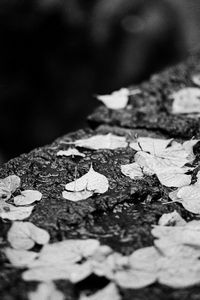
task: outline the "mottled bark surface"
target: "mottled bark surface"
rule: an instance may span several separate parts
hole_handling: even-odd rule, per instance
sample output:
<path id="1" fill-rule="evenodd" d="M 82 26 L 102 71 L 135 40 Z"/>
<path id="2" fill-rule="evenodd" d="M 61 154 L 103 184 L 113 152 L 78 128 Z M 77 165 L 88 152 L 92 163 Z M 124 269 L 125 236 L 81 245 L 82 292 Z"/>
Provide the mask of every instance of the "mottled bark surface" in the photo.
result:
<path id="1" fill-rule="evenodd" d="M 126 135 L 128 139 L 135 136 L 164 137 L 173 137 L 179 141 L 193 137 L 200 138 L 200 123 L 198 118 L 170 115 L 172 101 L 169 96 L 173 92 L 188 86 L 194 86 L 191 80 L 191 75 L 200 70 L 198 63 L 198 56 L 192 58 L 187 62 L 152 77 L 150 81 L 139 85 L 142 93 L 131 97 L 130 104 L 126 109 L 118 111 L 111 111 L 101 105 L 89 118 L 91 127 L 59 138 L 53 143 L 11 160 L 0 168 L 0 177 L 3 178 L 11 174 L 17 174 L 22 180 L 22 189 L 38 189 L 43 195 L 42 200 L 36 205 L 32 214 L 28 220 L 39 226 L 48 230 L 51 236 L 51 242 L 72 238 L 95 238 L 100 240 L 102 244 L 110 245 L 114 250 L 126 255 L 139 248 L 153 245 L 153 237 L 151 233 L 152 224 L 157 224 L 158 219 L 163 213 L 170 212 L 175 209 L 188 221 L 198 217 L 189 213 L 179 204 L 162 204 L 169 201 L 168 194 L 174 188 L 167 188 L 160 184 L 156 176 L 145 176 L 144 179 L 134 181 L 122 174 L 120 169 L 121 165 L 133 162 L 135 151 L 129 148 L 114 150 L 97 150 L 97 151 L 81 149 L 83 153 L 87 154 L 85 158 L 76 159 L 56 156 L 57 151 L 69 148 L 67 142 L 80 138 L 88 137 L 94 134 L 111 132 L 120 135 Z M 37 283 L 24 282 L 21 278 L 21 271 L 11 267 L 2 251 L 7 244 L 6 234 L 12 222 L 0 220 L 0 299 L 4 300 L 27 299 L 27 292 L 35 289 Z M 88 170 L 92 162 L 94 169 L 107 177 L 110 185 L 108 192 L 101 195 L 94 194 L 91 198 L 75 203 L 62 198 L 62 192 L 66 183 L 73 181 L 77 170 L 77 177 L 83 176 Z M 184 300 L 200 298 L 200 286 L 184 289 L 172 289 L 159 284 L 154 284 L 144 289 L 132 290 L 120 289 L 123 300 L 142 299 L 150 300 L 165 299 L 179 299 Z M 64 280 L 56 282 L 58 288 L 64 292 L 67 299 L 76 300 L 81 289 L 93 290 L 104 285 L 107 280 L 92 277 L 75 286 Z M 197 157 L 194 163 L 193 182 L 199 169 L 200 151 L 199 143 L 194 150 Z"/>

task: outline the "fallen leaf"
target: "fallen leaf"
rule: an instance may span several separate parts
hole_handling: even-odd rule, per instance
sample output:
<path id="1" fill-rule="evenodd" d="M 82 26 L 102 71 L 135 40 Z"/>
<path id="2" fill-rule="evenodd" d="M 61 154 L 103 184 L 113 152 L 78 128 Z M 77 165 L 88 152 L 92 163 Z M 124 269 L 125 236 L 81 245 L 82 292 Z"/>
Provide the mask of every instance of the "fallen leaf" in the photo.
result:
<path id="1" fill-rule="evenodd" d="M 190 168 L 186 168 L 171 167 L 167 168 L 162 171 L 163 170 L 158 170 L 156 173 L 157 176 L 162 185 L 169 187 L 182 187 L 191 183 L 191 175 L 183 174 L 186 173 L 189 169 L 190 171 Z"/>
<path id="2" fill-rule="evenodd" d="M 65 185 L 65 189 L 69 192 L 74 192 L 74 198 L 72 198 L 72 194 L 66 193 L 64 193 L 64 195 L 65 199 L 68 195 L 69 196 L 69 200 L 76 201 L 80 200 L 80 196 L 83 196 L 83 200 L 89 197 L 94 193 L 100 193 L 100 194 L 104 193 L 108 190 L 109 186 L 108 179 L 103 175 L 95 171 L 94 171 L 92 164 L 88 172 L 88 173 L 77 179 L 76 180 Z"/>
<path id="3" fill-rule="evenodd" d="M 129 91 L 127 88 L 123 88 L 118 91 L 115 91 L 109 95 L 98 95 L 97 98 L 99 100 L 108 108 L 114 110 L 122 109 L 126 107 L 129 99 L 128 97 L 130 92 Z"/>
<path id="4" fill-rule="evenodd" d="M 0 198 L 6 201 L 7 200 L 11 197 L 12 193 L 15 192 L 16 189 L 20 187 L 20 178 L 18 176 L 14 175 L 11 175 L 5 178 L 0 180 Z"/>
<path id="5" fill-rule="evenodd" d="M 78 150 L 74 148 L 70 148 L 66 150 L 61 150 L 57 152 L 57 156 L 79 156 L 83 157 L 87 156 L 85 154 L 78 151 Z"/>
<path id="6" fill-rule="evenodd" d="M 200 214 L 200 200 L 199 196 L 200 192 L 200 177 L 199 179 L 200 172 L 198 172 L 197 177 L 197 182 L 194 184 L 184 186 L 173 192 L 169 193 L 169 197 L 171 198 L 173 202 L 178 202 L 182 204 L 185 209 L 195 214 Z"/>
<path id="7" fill-rule="evenodd" d="M 164 214 L 161 216 L 158 222 L 158 225 L 165 226 L 182 226 L 186 224 L 186 222 L 175 209 L 173 212 Z"/>
<path id="8" fill-rule="evenodd" d="M 44 282 L 39 284 L 37 288 L 34 292 L 29 292 L 28 295 L 28 299 L 31 300 L 64 300 L 65 298 L 64 294 L 60 291 L 57 290 L 55 285 L 54 283 L 50 281 L 51 282 Z"/>
<path id="9" fill-rule="evenodd" d="M 131 142 L 130 145 L 131 148 L 137 151 L 141 151 L 148 152 L 151 154 L 155 155 L 159 155 L 165 150 L 167 146 L 171 143 L 172 139 L 161 139 L 146 137 L 139 137 L 136 142 Z"/>
<path id="10" fill-rule="evenodd" d="M 19 220 L 23 220 L 29 217 L 31 214 L 34 207 L 35 206 L 21 207 L 17 207 L 8 203 L 0 202 L 0 217 L 3 219 L 8 219 L 12 221 Z"/>
<path id="11" fill-rule="evenodd" d="M 172 106 L 172 113 L 175 114 L 182 114 L 195 113 L 199 113 L 200 111 L 200 90 L 199 88 L 189 87 L 188 88 L 184 88 L 172 94 L 171 96 L 174 100 Z"/>
<path id="12" fill-rule="evenodd" d="M 6 248 L 4 251 L 5 254 L 7 258 L 13 266 L 21 268 L 27 267 L 38 257 L 38 253 L 37 252 L 22 250 L 18 250 L 10 248 Z"/>
<path id="13" fill-rule="evenodd" d="M 117 288 L 115 284 L 113 283 L 111 283 L 106 286 L 106 287 L 99 291 L 98 291 L 94 294 L 88 296 L 82 293 L 80 297 L 80 300 L 112 300 L 120 300 L 121 298 L 121 297 Z"/>
<path id="14" fill-rule="evenodd" d="M 46 244 L 48 243 L 50 238 L 49 233 L 45 230 L 40 228 L 33 224 L 29 222 L 14 222 L 8 232 L 7 237 L 8 240 L 11 246 L 16 249 L 23 250 L 31 249 L 35 244 L 36 243 L 42 245 Z"/>
<path id="15" fill-rule="evenodd" d="M 86 139 L 77 140 L 74 142 L 75 146 L 80 147 L 96 150 L 101 149 L 109 149 L 113 150 L 119 148 L 123 148 L 127 147 L 128 144 L 125 137 L 117 136 L 110 133 L 106 134 L 108 135 L 96 135 Z"/>
<path id="16" fill-rule="evenodd" d="M 140 166 L 136 163 L 130 163 L 132 164 L 121 165 L 121 172 L 126 176 L 130 177 L 132 179 L 141 179 L 144 175 Z"/>
<path id="17" fill-rule="evenodd" d="M 14 196 L 14 204 L 18 206 L 22 206 L 31 204 L 37 201 L 40 201 L 42 197 L 42 195 L 39 191 L 35 190 L 26 190 L 21 192 L 21 195 L 16 196 L 15 198 Z"/>

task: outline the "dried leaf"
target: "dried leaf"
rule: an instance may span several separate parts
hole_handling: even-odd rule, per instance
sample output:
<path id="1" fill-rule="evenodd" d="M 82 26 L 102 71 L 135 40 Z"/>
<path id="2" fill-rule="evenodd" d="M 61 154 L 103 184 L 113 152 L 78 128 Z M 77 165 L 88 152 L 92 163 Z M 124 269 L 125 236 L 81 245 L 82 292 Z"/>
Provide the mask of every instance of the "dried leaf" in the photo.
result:
<path id="1" fill-rule="evenodd" d="M 21 192 L 21 195 L 19 195 L 15 197 L 14 196 L 14 201 L 15 205 L 19 206 L 28 205 L 33 203 L 37 201 L 40 201 L 42 197 L 42 195 L 39 191 L 33 190 L 26 190 Z"/>
<path id="2" fill-rule="evenodd" d="M 97 99 L 104 103 L 104 105 L 110 109 L 115 110 L 122 109 L 126 107 L 129 99 L 128 97 L 130 92 L 129 91 L 127 88 L 123 88 L 118 91 L 116 91 L 109 95 L 99 95 L 98 94 Z"/>
<path id="3" fill-rule="evenodd" d="M 182 114 L 195 113 L 199 113 L 200 111 L 200 89 L 198 88 L 188 87 L 190 88 L 184 88 L 172 94 L 172 98 L 174 99 L 172 106 L 172 113 L 175 114 Z"/>
<path id="4" fill-rule="evenodd" d="M 158 222 L 158 225 L 163 226 L 182 226 L 186 224 L 186 222 L 175 209 L 173 212 L 164 214 L 161 216 Z"/>
<path id="5" fill-rule="evenodd" d="M 81 300 L 103 300 L 101 299 L 108 300 L 120 300 L 121 298 L 121 297 L 115 284 L 114 283 L 110 283 L 104 288 L 102 290 L 98 291 L 94 294 L 88 296 L 84 294 L 81 294 L 80 299 Z"/>
<path id="6" fill-rule="evenodd" d="M 27 267 L 38 257 L 38 253 L 31 251 L 22 250 L 18 250 L 10 248 L 6 248 L 4 251 L 5 254 L 7 258 L 13 266 L 21 268 Z"/>
<path id="7" fill-rule="evenodd" d="M 13 205 L 7 203 L 1 202 L 0 203 L 0 217 L 3 219 L 8 219 L 12 221 L 19 220 L 23 220 L 29 217 L 31 214 L 34 207 L 35 206 L 21 207 L 16 207 Z"/>
<path id="8" fill-rule="evenodd" d="M 109 186 L 108 179 L 103 175 L 95 171 L 94 170 L 92 166 L 92 164 L 88 172 L 89 173 L 87 173 L 78 179 L 65 185 L 65 189 L 70 192 L 75 192 L 75 199 L 72 201 L 77 201 L 76 199 L 80 197 L 80 193 L 76 195 L 76 192 L 80 192 L 87 191 L 95 193 L 100 193 L 100 194 L 104 193 L 108 190 Z M 91 194 L 92 193 L 83 193 L 83 196 L 88 195 L 90 198 Z M 65 193 L 64 196 L 68 196 Z"/>
<path id="9" fill-rule="evenodd" d="M 12 247 L 16 249 L 23 250 L 31 249 L 35 244 L 36 243 L 42 245 L 46 244 L 48 243 L 50 238 L 49 233 L 45 230 L 40 228 L 29 222 L 14 222 L 8 232 L 7 236 L 8 240 Z"/>
<path id="10" fill-rule="evenodd" d="M 11 175 L 5 178 L 0 180 L 0 199 L 7 200 L 11 197 L 12 193 L 19 187 L 20 187 L 20 178 L 18 176 L 14 175 Z"/>
<path id="11" fill-rule="evenodd" d="M 66 150 L 61 150 L 57 152 L 57 156 L 79 156 L 83 157 L 87 156 L 85 154 L 78 151 L 78 150 L 74 148 L 70 148 Z"/>
<path id="12" fill-rule="evenodd" d="M 144 175 L 140 166 L 136 163 L 130 163 L 132 164 L 121 165 L 121 172 L 126 176 L 130 177 L 132 179 L 141 179 L 143 176 Z"/>
<path id="13" fill-rule="evenodd" d="M 28 297 L 29 300 L 64 300 L 65 298 L 64 294 L 60 291 L 57 290 L 56 287 L 53 282 L 42 282 L 44 283 L 40 283 L 35 292 L 29 292 Z"/>
<path id="14" fill-rule="evenodd" d="M 113 150 L 119 148 L 123 148 L 127 147 L 128 144 L 125 137 L 117 136 L 110 133 L 106 135 L 96 135 L 86 139 L 77 140 L 74 142 L 75 146 L 80 147 L 96 150 L 101 149 L 109 149 Z"/>

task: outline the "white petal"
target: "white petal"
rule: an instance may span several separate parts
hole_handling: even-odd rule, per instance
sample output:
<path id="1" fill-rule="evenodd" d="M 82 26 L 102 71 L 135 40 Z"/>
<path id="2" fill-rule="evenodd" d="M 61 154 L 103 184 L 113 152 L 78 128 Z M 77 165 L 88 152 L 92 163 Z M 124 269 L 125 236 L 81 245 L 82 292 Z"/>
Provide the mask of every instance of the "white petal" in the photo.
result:
<path id="1" fill-rule="evenodd" d="M 85 295 L 86 294 L 81 294 L 80 299 L 81 300 L 115 300 L 120 300 L 121 298 L 116 286 L 114 283 L 111 283 L 106 286 L 106 287 L 101 290 L 96 292 L 96 293 L 89 296 Z"/>
<path id="2" fill-rule="evenodd" d="M 61 150 L 57 152 L 57 156 L 80 156 L 84 157 L 86 156 L 85 154 L 78 151 L 78 150 L 74 148 L 70 148 L 66 150 Z"/>
<path id="3" fill-rule="evenodd" d="M 53 282 L 42 282 L 44 283 L 40 283 L 36 290 L 33 292 L 29 292 L 28 295 L 28 299 L 31 300 L 64 300 L 65 298 L 64 294 L 60 291 L 57 290 L 56 287 Z"/>
<path id="4" fill-rule="evenodd" d="M 139 179 L 143 177 L 144 175 L 140 166 L 136 163 L 130 163 L 132 164 L 121 165 L 121 171 L 125 176 L 129 176 L 132 179 Z"/>
<path id="5" fill-rule="evenodd" d="M 12 205 L 7 203 L 8 204 L 2 206 L 0 203 L 0 217 L 4 219 L 8 219 L 13 221 L 16 220 L 23 220 L 29 217 L 31 214 L 34 207 L 35 206 L 23 207 L 16 207 Z"/>
<path id="6" fill-rule="evenodd" d="M 76 140 L 74 143 L 76 146 L 85 148 L 97 150 L 100 149 L 111 149 L 111 150 L 119 148 L 123 148 L 127 147 L 128 144 L 125 137 L 118 136 L 108 133 L 110 134 L 104 135 L 99 135 L 93 136 L 87 139 Z"/>
<path id="7" fill-rule="evenodd" d="M 7 237 L 9 242 L 13 248 L 23 250 L 31 249 L 34 245 L 36 241 L 37 244 L 43 245 L 49 242 L 50 237 L 48 232 L 45 230 L 40 228 L 29 222 L 14 222 L 8 232 Z"/>
<path id="8" fill-rule="evenodd" d="M 26 190 L 21 192 L 21 195 L 16 196 L 15 198 L 14 196 L 14 201 L 15 205 L 19 206 L 24 205 L 28 205 L 34 203 L 36 201 L 40 201 L 42 197 L 42 195 L 39 191 L 33 190 Z"/>
<path id="9" fill-rule="evenodd" d="M 186 224 L 186 222 L 175 209 L 173 212 L 164 214 L 161 216 L 158 222 L 158 225 L 165 226 L 182 226 Z"/>
<path id="10" fill-rule="evenodd" d="M 75 192 L 63 191 L 62 194 L 63 198 L 67 199 L 68 200 L 76 202 L 78 201 L 87 199 L 91 197 L 94 193 L 93 191 L 83 190 L 85 191 L 80 191 L 76 192 L 75 190 Z"/>
<path id="11" fill-rule="evenodd" d="M 125 88 L 123 88 L 118 91 L 116 91 L 109 95 L 99 95 L 98 94 L 97 99 L 104 103 L 104 105 L 110 109 L 116 110 L 118 109 L 122 109 L 126 107 L 129 99 L 128 97 L 129 95 L 129 90 Z"/>
<path id="12" fill-rule="evenodd" d="M 108 179 L 103 175 L 95 171 L 94 170 L 91 165 L 89 172 L 84 175 L 78 179 L 70 183 L 66 184 L 65 188 L 67 191 L 78 192 L 86 190 L 88 191 L 92 191 L 96 193 L 104 193 L 108 190 L 109 186 Z"/>
<path id="13" fill-rule="evenodd" d="M 172 113 L 174 114 L 193 113 L 199 113 L 200 111 L 200 90 L 199 88 L 195 88 L 189 87 L 191 88 L 184 88 L 172 94 L 172 98 L 174 99 L 172 107 Z"/>
<path id="14" fill-rule="evenodd" d="M 38 253 L 32 251 L 20 250 L 19 250 L 8 248 L 7 247 L 4 251 L 5 254 L 8 259 L 13 266 L 21 268 L 26 267 L 27 267 L 38 257 Z"/>

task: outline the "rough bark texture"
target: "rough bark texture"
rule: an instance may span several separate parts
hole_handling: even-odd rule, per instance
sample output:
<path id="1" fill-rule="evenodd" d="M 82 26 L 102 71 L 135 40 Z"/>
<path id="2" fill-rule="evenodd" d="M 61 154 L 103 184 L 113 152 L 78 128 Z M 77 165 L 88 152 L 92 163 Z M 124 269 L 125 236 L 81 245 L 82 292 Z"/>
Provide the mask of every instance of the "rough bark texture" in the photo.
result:
<path id="1" fill-rule="evenodd" d="M 56 156 L 57 151 L 68 148 L 67 142 L 80 138 L 88 137 L 97 133 L 106 133 L 110 132 L 130 138 L 136 135 L 156 137 L 173 137 L 180 141 L 194 137 L 199 138 L 200 134 L 199 118 L 170 115 L 171 101 L 169 95 L 173 92 L 187 86 L 194 86 L 191 80 L 191 75 L 200 70 L 199 58 L 197 54 L 196 56 L 183 63 L 151 78 L 151 80 L 140 85 L 141 93 L 130 98 L 130 104 L 126 109 L 118 111 L 111 111 L 102 105 L 88 118 L 92 127 L 59 138 L 53 144 L 34 150 L 28 154 L 24 154 L 10 161 L 0 168 L 0 178 L 13 174 L 20 176 L 22 183 L 22 189 L 38 189 L 43 195 L 43 199 L 36 205 L 32 214 L 28 220 L 39 226 L 48 230 L 51 236 L 51 242 L 58 241 L 69 238 L 95 238 L 100 240 L 102 244 L 107 244 L 117 251 L 127 255 L 138 248 L 153 245 L 153 238 L 150 232 L 153 224 L 157 224 L 158 219 L 163 213 L 170 212 L 175 209 L 188 221 L 198 217 L 185 211 L 180 204 L 173 203 L 166 205 L 162 204 L 169 201 L 168 192 L 174 189 L 163 187 L 155 176 L 146 176 L 143 180 L 134 181 L 123 175 L 120 170 L 120 165 L 133 162 L 135 151 L 129 148 L 114 150 L 99 150 L 95 151 L 82 149 L 87 157 L 76 159 Z M 21 280 L 21 271 L 10 266 L 1 250 L 7 245 L 6 234 L 12 222 L 0 220 L 0 299 L 4 300 L 27 299 L 27 292 L 35 289 L 36 283 L 27 283 Z M 63 184 L 74 180 L 75 168 L 78 170 L 77 177 L 86 173 L 92 163 L 95 170 L 103 174 L 108 178 L 110 187 L 108 192 L 102 195 L 95 195 L 89 199 L 75 203 L 62 198 Z M 184 289 L 174 289 L 158 284 L 154 284 L 149 287 L 137 290 L 130 290 L 120 289 L 123 300 L 137 299 L 141 300 L 174 299 L 200 299 L 200 286 Z M 67 299 L 76 300 L 81 289 L 92 290 L 96 287 L 104 285 L 106 280 L 93 277 L 75 286 L 64 280 L 56 282 L 58 288 L 64 292 Z M 193 173 L 193 181 L 199 168 L 200 154 L 200 148 L 198 143 L 195 148 L 196 159 L 194 163 L 195 169 Z"/>

